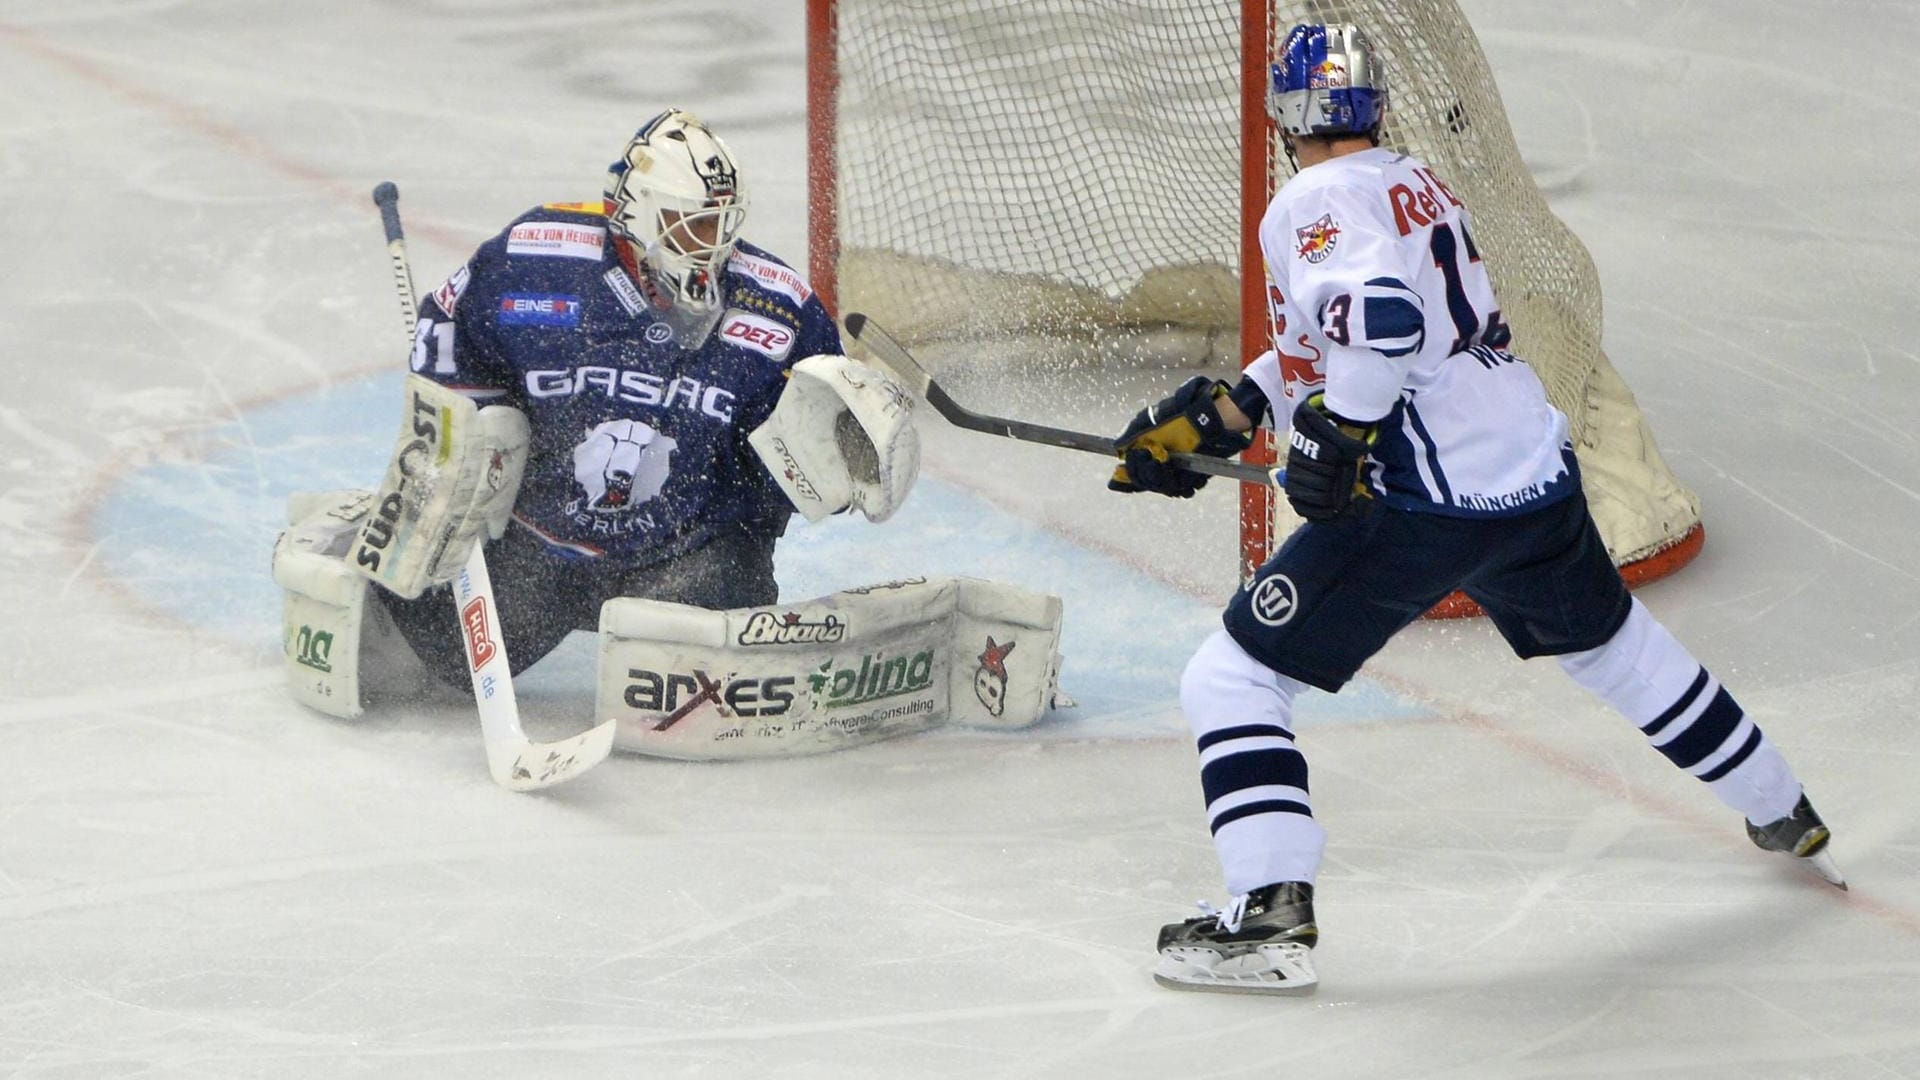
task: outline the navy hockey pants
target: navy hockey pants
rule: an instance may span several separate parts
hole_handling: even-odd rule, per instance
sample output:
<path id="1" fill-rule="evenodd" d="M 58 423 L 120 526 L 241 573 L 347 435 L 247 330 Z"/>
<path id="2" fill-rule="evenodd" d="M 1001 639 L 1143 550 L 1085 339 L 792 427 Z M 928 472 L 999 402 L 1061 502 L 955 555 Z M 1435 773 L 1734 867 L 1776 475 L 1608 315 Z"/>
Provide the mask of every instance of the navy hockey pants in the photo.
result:
<path id="1" fill-rule="evenodd" d="M 1478 602 L 1516 653 L 1523 658 L 1577 652 L 1601 646 L 1617 632 L 1631 610 L 1629 594 L 1600 537 L 1581 491 L 1523 515 L 1493 518 L 1460 518 L 1398 509 L 1373 501 L 1359 515 L 1333 522 L 1309 522 L 1298 528 L 1230 603 L 1223 617 L 1227 632 L 1246 652 L 1280 673 L 1329 692 L 1336 692 L 1395 634 L 1457 588 Z"/>

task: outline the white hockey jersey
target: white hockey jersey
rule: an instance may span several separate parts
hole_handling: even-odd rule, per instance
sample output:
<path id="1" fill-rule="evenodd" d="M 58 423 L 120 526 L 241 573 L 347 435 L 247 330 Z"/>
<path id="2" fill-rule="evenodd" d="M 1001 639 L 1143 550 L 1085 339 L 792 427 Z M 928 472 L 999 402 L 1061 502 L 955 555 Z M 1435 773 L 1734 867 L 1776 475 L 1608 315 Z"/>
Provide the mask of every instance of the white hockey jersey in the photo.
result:
<path id="1" fill-rule="evenodd" d="M 1461 516 L 1500 516 L 1531 511 L 1574 492 L 1579 484 L 1566 419 L 1549 401 L 1533 369 L 1504 350 L 1511 338 L 1471 234 L 1471 216 L 1445 183 L 1418 159 L 1377 147 L 1309 166 L 1283 187 L 1265 213 L 1259 233 L 1268 276 L 1268 303 L 1274 351 L 1245 369 L 1268 397 L 1275 428 L 1284 428 L 1297 402 L 1322 389 L 1327 409 L 1351 420 L 1379 422 L 1379 436 L 1368 466 L 1368 482 L 1382 501 L 1406 509 Z"/>

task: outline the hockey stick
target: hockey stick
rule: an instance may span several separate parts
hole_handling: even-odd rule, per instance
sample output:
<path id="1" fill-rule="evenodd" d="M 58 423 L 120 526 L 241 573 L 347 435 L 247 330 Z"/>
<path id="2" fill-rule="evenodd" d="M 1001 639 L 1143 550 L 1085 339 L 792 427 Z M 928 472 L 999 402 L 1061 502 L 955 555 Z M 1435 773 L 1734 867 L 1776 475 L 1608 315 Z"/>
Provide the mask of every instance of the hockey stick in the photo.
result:
<path id="1" fill-rule="evenodd" d="M 490 774 L 498 784 L 515 791 L 538 790 L 573 778 L 601 763 L 611 752 L 616 723 L 610 719 L 577 736 L 550 743 L 529 741 L 521 724 L 495 598 L 483 552 L 484 542 L 477 539 L 454 585 L 454 601 L 459 614 L 463 644 L 479 714 Z M 398 190 L 392 182 L 382 182 L 373 189 L 373 200 L 380 210 L 411 347 L 417 320 L 417 305 L 398 210 Z"/>
<path id="2" fill-rule="evenodd" d="M 873 350 L 879 359 L 950 423 L 961 428 L 1039 444 L 1089 452 L 1112 458 L 1117 457 L 1114 440 L 1103 436 L 982 414 L 968 409 L 956 402 L 908 352 L 868 316 L 857 312 L 845 315 L 844 325 L 853 338 Z M 1172 463 L 1188 471 L 1234 479 L 1244 483 L 1280 486 L 1285 470 L 1202 455 L 1176 453 L 1169 456 Z"/>

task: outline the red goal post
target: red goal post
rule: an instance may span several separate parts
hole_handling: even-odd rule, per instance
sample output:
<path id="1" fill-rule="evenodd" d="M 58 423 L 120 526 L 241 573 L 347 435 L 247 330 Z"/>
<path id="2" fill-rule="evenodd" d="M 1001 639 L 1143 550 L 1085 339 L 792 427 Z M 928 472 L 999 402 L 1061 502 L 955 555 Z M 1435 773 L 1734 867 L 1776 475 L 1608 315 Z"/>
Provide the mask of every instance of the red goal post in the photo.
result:
<path id="1" fill-rule="evenodd" d="M 1257 225 L 1272 191 L 1291 174 L 1264 106 L 1269 57 L 1278 38 L 1296 22 L 1356 22 L 1371 36 L 1389 71 L 1391 99 L 1382 141 L 1431 163 L 1474 208 L 1478 238 L 1520 353 L 1532 364 L 1569 421 L 1589 497 L 1609 549 L 1632 585 L 1666 575 L 1692 559 L 1704 541 L 1697 499 L 1667 469 L 1633 397 L 1600 348 L 1600 286 L 1587 250 L 1552 213 L 1522 162 L 1484 54 L 1453 0 L 808 0 L 810 277 L 833 311 L 864 310 L 905 341 L 1031 339 L 1151 341 L 1199 363 L 1216 342 L 1235 339 L 1241 366 L 1271 346 Z M 1243 485 L 1240 518 L 1242 576 L 1251 572 L 1297 522 L 1271 489 Z M 1472 602 L 1454 596 L 1434 614 L 1474 614 Z M 1271 461 L 1271 443 L 1263 439 L 1247 457 Z"/>

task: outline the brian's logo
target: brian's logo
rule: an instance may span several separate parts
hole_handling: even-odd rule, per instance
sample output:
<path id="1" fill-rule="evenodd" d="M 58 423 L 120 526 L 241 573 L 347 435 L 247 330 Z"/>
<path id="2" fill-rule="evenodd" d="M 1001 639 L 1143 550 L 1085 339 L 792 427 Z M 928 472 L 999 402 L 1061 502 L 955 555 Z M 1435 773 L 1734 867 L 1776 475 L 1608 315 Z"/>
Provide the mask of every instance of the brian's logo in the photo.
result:
<path id="1" fill-rule="evenodd" d="M 829 643 L 844 640 L 847 624 L 829 613 L 820 622 L 808 622 L 797 612 L 786 612 L 778 616 L 768 611 L 755 611 L 737 637 L 738 644 L 745 646 L 770 644 Z"/>
<path id="2" fill-rule="evenodd" d="M 974 675 L 974 687 L 977 697 L 992 716 L 999 717 L 1004 713 L 1008 676 L 1004 660 L 1014 650 L 1016 643 L 1012 641 L 999 645 L 989 636 L 986 640 L 985 648 L 978 658 L 979 665 Z"/>
<path id="3" fill-rule="evenodd" d="M 1335 247 L 1340 230 L 1329 213 L 1322 216 L 1316 221 L 1295 231 L 1299 244 L 1297 255 L 1311 263 L 1317 264 L 1324 261 Z"/>
<path id="4" fill-rule="evenodd" d="M 626 418 L 599 423 L 573 451 L 575 481 L 585 493 L 584 509 L 618 513 L 659 496 L 670 474 L 670 457 L 677 448 L 677 441 L 640 422 Z"/>

